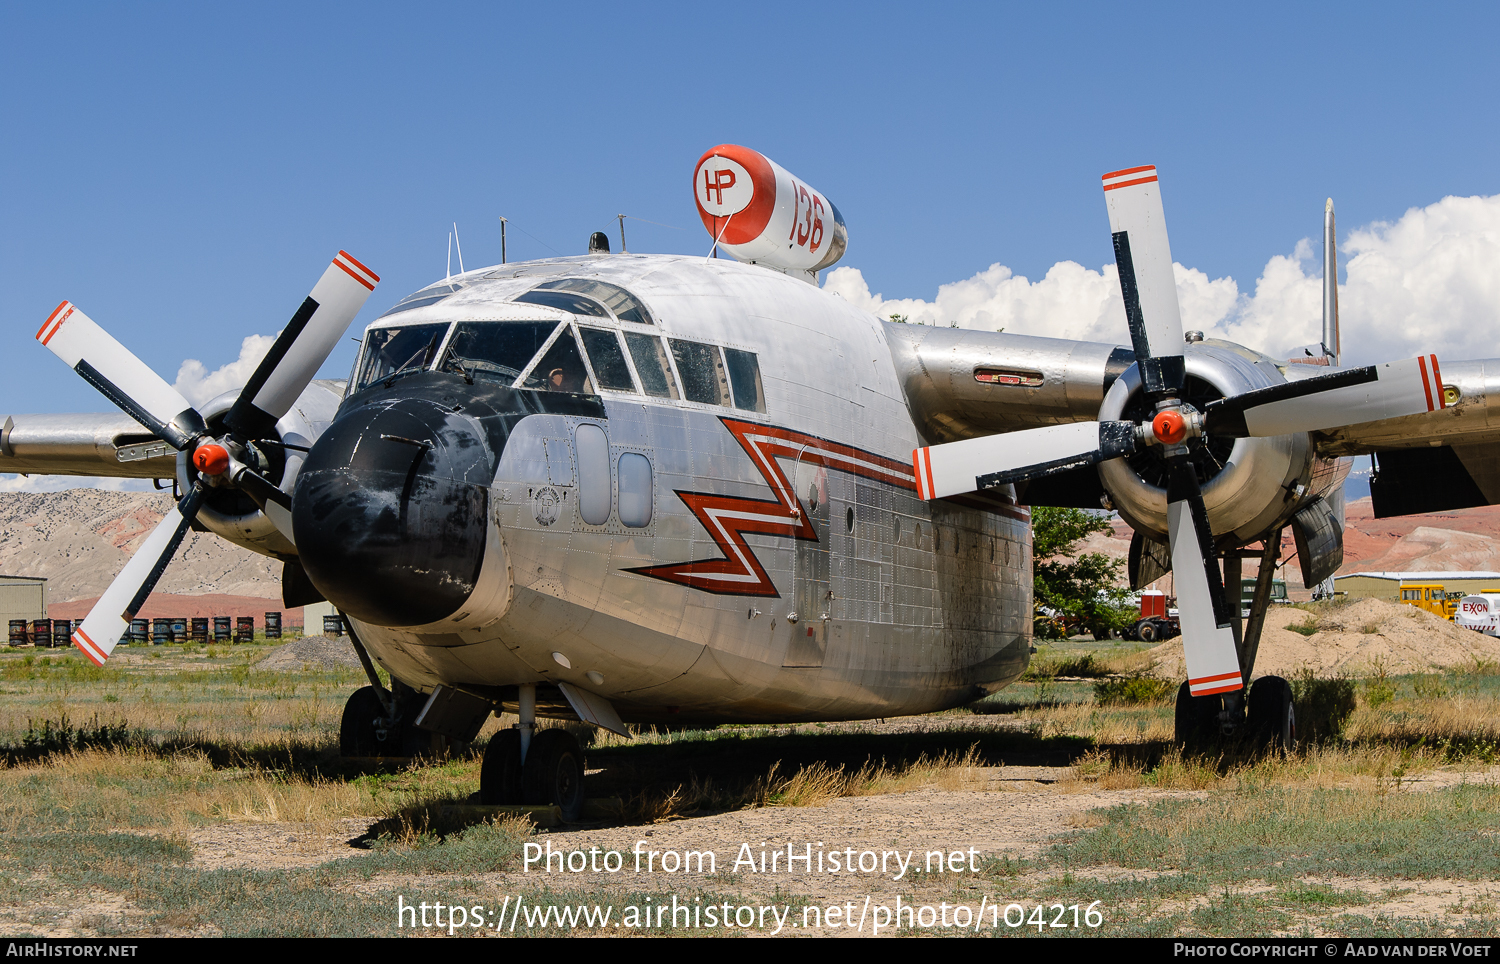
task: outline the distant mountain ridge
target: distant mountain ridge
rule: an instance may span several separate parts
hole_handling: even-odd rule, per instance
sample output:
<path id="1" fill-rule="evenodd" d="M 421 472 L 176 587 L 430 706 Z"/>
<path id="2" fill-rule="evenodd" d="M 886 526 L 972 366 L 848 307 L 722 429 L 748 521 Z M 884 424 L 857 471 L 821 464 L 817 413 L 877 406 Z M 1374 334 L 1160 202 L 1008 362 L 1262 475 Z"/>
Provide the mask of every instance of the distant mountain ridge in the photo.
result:
<path id="1" fill-rule="evenodd" d="M 173 504 L 168 493 L 118 492 L 81 488 L 47 493 L 0 493 L 0 574 L 48 578 L 49 603 L 98 597 Z M 158 592 L 185 595 L 218 594 L 276 599 L 280 596 L 281 563 L 231 544 L 212 534 L 189 532 L 157 587 Z"/>

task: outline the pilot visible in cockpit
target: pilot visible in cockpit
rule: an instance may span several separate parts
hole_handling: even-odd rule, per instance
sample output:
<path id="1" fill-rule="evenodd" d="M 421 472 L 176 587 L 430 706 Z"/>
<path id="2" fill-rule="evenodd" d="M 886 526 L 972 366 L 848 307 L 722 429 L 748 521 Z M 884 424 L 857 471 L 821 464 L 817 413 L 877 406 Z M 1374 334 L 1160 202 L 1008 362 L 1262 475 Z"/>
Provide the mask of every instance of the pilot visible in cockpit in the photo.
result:
<path id="1" fill-rule="evenodd" d="M 546 385 L 547 391 L 554 391 L 576 393 L 581 391 L 583 382 L 586 376 L 584 372 L 580 371 L 569 372 L 560 367 L 551 370 L 548 375 Z"/>

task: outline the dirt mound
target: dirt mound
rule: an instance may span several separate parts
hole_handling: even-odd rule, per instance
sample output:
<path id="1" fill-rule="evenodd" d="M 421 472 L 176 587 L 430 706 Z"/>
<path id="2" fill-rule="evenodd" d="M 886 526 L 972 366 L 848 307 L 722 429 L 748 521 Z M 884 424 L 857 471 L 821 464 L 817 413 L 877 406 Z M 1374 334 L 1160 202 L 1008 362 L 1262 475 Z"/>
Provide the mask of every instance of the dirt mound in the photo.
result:
<path id="1" fill-rule="evenodd" d="M 1273 608 L 1267 615 L 1253 674 L 1289 676 L 1305 666 L 1322 676 L 1341 674 L 1368 675 L 1383 667 L 1390 674 L 1419 673 L 1474 664 L 1477 660 L 1500 662 L 1500 639 L 1470 631 L 1415 607 L 1374 599 L 1363 599 L 1345 605 L 1314 611 L 1282 606 Z M 1185 678 L 1181 640 L 1176 638 L 1150 650 L 1156 674 L 1169 678 Z M 1314 624 L 1318 630 L 1308 637 L 1291 630 L 1288 626 Z"/>
<path id="2" fill-rule="evenodd" d="M 360 669 L 362 665 L 350 640 L 346 637 L 313 636 L 301 638 L 273 649 L 253 666 L 254 671 L 299 671 L 305 666 L 330 669 L 349 667 Z"/>

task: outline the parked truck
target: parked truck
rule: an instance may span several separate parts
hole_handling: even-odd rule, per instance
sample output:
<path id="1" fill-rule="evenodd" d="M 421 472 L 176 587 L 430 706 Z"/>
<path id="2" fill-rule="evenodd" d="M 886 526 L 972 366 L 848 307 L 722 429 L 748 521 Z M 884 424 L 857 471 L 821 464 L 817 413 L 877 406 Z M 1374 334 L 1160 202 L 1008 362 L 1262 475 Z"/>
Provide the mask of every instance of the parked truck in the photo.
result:
<path id="1" fill-rule="evenodd" d="M 1126 632 L 1126 638 L 1152 643 L 1176 637 L 1182 633 L 1177 611 L 1168 607 L 1166 594 L 1159 590 L 1148 589 L 1141 592 L 1141 617 Z"/>

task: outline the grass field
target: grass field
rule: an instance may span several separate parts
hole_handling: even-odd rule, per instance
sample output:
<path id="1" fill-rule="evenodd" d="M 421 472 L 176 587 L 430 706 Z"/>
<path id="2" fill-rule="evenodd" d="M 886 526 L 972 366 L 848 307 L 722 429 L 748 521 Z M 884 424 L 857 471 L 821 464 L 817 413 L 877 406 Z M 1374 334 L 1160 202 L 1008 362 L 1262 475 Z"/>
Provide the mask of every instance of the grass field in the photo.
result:
<path id="1" fill-rule="evenodd" d="M 1356 683 L 1357 704 L 1340 737 L 1287 757 L 1260 757 L 1233 748 L 1186 758 L 1171 746 L 1173 686 L 1148 681 L 1136 646 L 1089 643 L 1042 648 L 1025 680 L 970 708 L 918 719 L 843 724 L 646 731 L 629 741 L 606 734 L 589 748 L 589 796 L 617 799 L 618 817 L 589 832 L 639 835 L 713 825 L 725 815 L 791 809 L 808 821 L 864 798 L 908 822 L 920 822 L 932 802 L 953 799 L 981 816 L 990 803 L 1063 815 L 1029 846 L 989 851 L 980 869 L 909 893 L 970 901 L 1075 904 L 1082 893 L 1108 911 L 1100 929 L 998 928 L 1007 935 L 1495 934 L 1500 928 L 1500 791 L 1491 781 L 1500 745 L 1500 678 L 1482 666 L 1448 674 L 1367 678 Z M 70 651 L 4 651 L 0 660 L 0 932 L 23 934 L 226 934 L 363 935 L 401 933 L 391 906 L 427 894 L 490 905 L 515 892 L 532 905 L 589 900 L 640 904 L 657 891 L 616 886 L 543 887 L 516 877 L 524 843 L 539 839 L 526 820 L 444 816 L 443 806 L 466 801 L 478 786 L 478 752 L 417 766 L 364 766 L 339 760 L 336 735 L 345 698 L 365 681 L 359 671 L 270 672 L 254 668 L 267 646 L 134 647 L 98 669 Z M 205 858 L 204 841 L 221 830 L 243 835 L 264 828 L 266 856 L 223 867 Z M 720 875 L 677 892 L 705 904 L 755 890 L 742 876 Z M 1054 774 L 1050 783 L 996 781 L 1009 771 Z M 817 895 L 778 889 L 775 896 L 798 908 Z M 608 933 L 673 932 L 669 922 Z M 491 720 L 478 745 L 506 720 Z"/>

